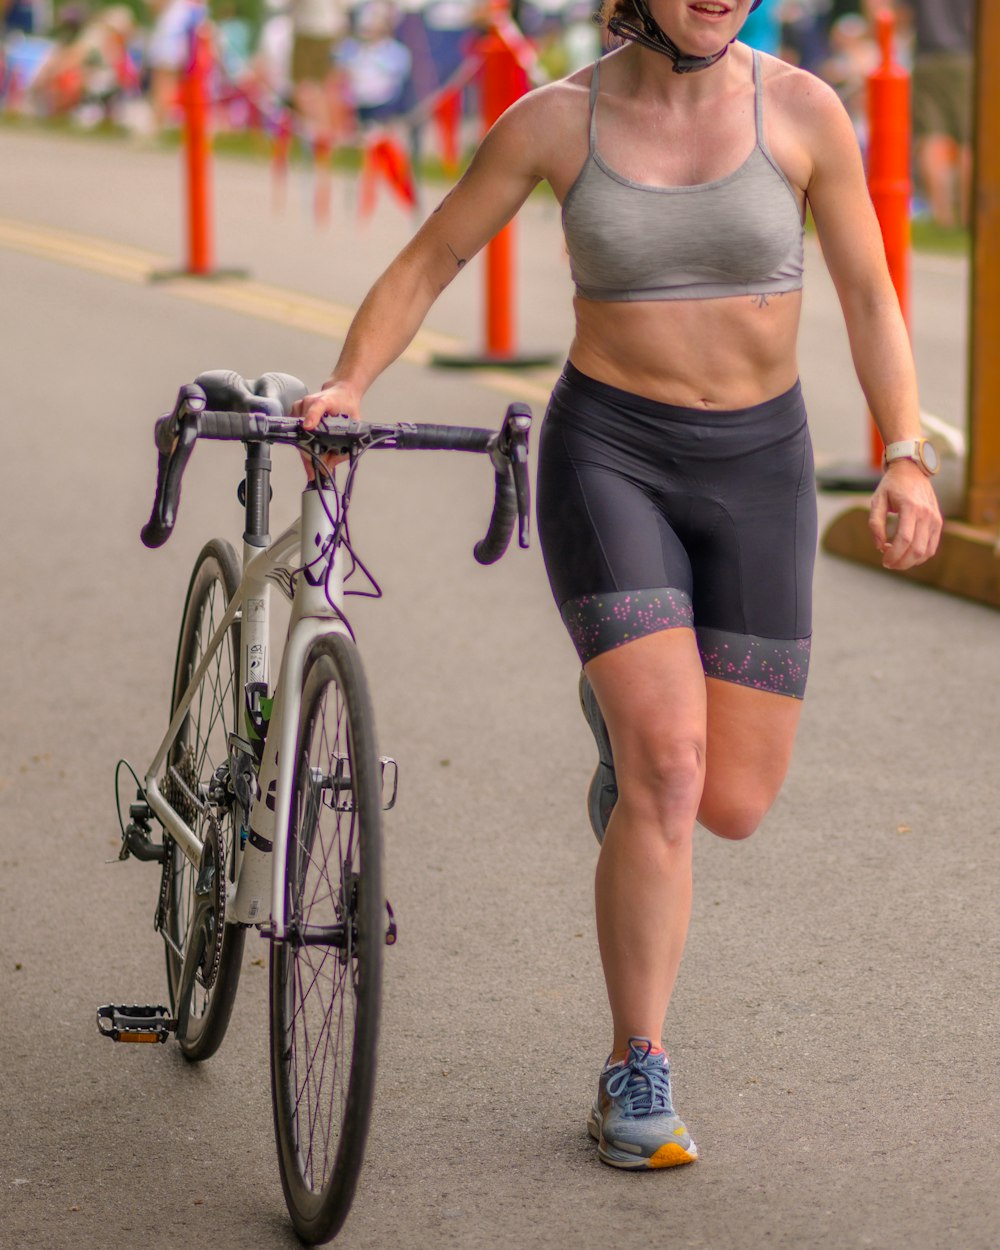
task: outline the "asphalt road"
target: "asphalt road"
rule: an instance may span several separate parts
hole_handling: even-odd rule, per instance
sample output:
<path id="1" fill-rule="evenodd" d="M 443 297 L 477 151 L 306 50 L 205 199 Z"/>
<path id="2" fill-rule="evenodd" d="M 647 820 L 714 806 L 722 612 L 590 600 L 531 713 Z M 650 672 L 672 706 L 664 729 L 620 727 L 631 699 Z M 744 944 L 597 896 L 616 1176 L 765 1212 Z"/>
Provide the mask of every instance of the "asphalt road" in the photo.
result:
<path id="1" fill-rule="evenodd" d="M 576 704 L 576 659 L 551 606 L 537 546 L 484 571 L 470 557 L 489 507 L 489 470 L 460 456 L 381 456 L 366 461 L 352 514 L 359 550 L 386 590 L 382 602 L 359 601 L 354 618 L 373 685 L 382 750 L 400 759 L 400 804 L 388 817 L 389 890 L 401 936 L 388 958 L 383 1041 L 374 1127 L 355 1207 L 337 1245 L 372 1250 L 599 1248 L 650 1244 L 706 1250 L 994 1250 L 1000 1239 L 997 1130 L 998 843 L 995 706 L 1000 673 L 997 613 L 821 555 L 812 682 L 790 780 L 759 834 L 744 846 L 699 838 L 694 919 L 668 1029 L 678 1103 L 703 1151 L 696 1167 L 638 1177 L 599 1166 L 583 1121 L 610 1038 L 590 905 L 595 849 L 582 806 L 594 750 Z M 211 534 L 239 536 L 238 451 L 208 445 L 194 456 L 175 538 L 155 554 L 138 544 L 155 477 L 150 428 L 179 385 L 207 366 L 324 377 L 336 345 L 304 326 L 334 326 L 338 311 L 304 297 L 353 305 L 410 225 L 390 204 L 362 229 L 342 187 L 334 226 L 316 231 L 301 178 L 283 217 L 271 216 L 266 170 L 232 165 L 218 170 L 219 263 L 251 267 L 251 284 L 148 283 L 148 268 L 180 260 L 176 157 L 97 144 L 0 135 L 0 349 L 3 359 L 0 513 L 4 518 L 3 715 L 0 722 L 0 1245 L 6 1250 L 83 1250 L 164 1240 L 204 1250 L 291 1247 L 273 1151 L 267 1070 L 265 943 L 250 940 L 232 1031 L 216 1059 L 193 1068 L 172 1048 L 112 1047 L 93 1025 L 98 1003 L 161 1000 L 164 957 L 151 923 L 157 885 L 152 867 L 118 862 L 112 774 L 119 757 L 141 768 L 163 732 L 181 601 L 193 556 Z M 480 323 L 480 296 L 473 275 L 451 289 L 428 323 L 435 332 L 377 386 L 369 411 L 389 418 L 493 423 L 507 399 L 527 394 L 541 415 L 545 376 L 502 378 L 431 369 L 422 361 L 435 346 L 458 349 Z M 812 251 L 801 366 L 820 460 L 862 454 L 865 433 L 825 273 Z M 965 274 L 960 263 L 931 261 L 916 267 L 915 339 L 927 407 L 960 421 Z M 523 342 L 565 350 L 567 284 L 555 211 L 542 201 L 523 217 Z M 293 508 L 301 470 L 288 460 L 275 470 L 275 525 Z"/>

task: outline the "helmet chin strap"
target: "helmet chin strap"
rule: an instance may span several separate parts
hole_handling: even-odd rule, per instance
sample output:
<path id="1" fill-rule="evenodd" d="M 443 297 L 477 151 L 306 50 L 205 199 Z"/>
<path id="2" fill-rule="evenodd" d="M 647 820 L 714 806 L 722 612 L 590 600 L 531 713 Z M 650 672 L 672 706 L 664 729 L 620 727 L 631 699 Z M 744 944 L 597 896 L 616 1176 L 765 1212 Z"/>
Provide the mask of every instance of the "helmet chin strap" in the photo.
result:
<path id="1" fill-rule="evenodd" d="M 673 63 L 673 73 L 683 74 L 703 70 L 718 62 L 728 51 L 729 44 L 724 45 L 721 50 L 709 56 L 697 57 L 685 55 L 663 31 L 653 18 L 645 0 L 631 0 L 641 20 L 641 27 L 617 14 L 608 19 L 608 29 L 619 38 L 634 42 L 667 56 Z M 755 0 L 750 11 L 757 7 L 761 0 Z"/>

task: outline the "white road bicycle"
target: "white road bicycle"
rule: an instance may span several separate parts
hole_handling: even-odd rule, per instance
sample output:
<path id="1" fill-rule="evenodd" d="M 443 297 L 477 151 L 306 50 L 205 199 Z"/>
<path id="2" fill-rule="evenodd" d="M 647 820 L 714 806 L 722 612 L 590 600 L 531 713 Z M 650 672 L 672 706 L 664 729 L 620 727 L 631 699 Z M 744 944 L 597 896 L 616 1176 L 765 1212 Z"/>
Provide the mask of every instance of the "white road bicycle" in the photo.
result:
<path id="1" fill-rule="evenodd" d="M 335 1237 L 349 1211 L 363 1158 L 374 1090 L 384 947 L 395 942 L 396 924 L 382 885 L 382 811 L 396 802 L 396 762 L 378 755 L 371 699 L 344 605 L 347 594 L 380 592 L 352 547 L 347 512 L 361 455 L 378 448 L 463 450 L 488 454 L 495 472 L 495 502 L 487 534 L 475 548 L 477 561 L 490 564 L 504 553 L 517 522 L 521 547 L 528 546 L 529 491 L 527 461 L 530 409 L 511 404 L 499 430 L 423 424 L 371 424 L 330 418 L 309 434 L 287 414 L 307 387 L 287 374 L 267 374 L 250 383 L 235 373 L 214 370 L 181 389 L 173 411 L 155 423 L 159 460 L 154 508 L 141 536 L 148 547 L 162 546 L 174 528 L 184 468 L 198 439 L 238 441 L 246 448 L 246 473 L 238 493 L 246 511 L 242 566 L 227 540 L 208 541 L 196 560 L 184 607 L 174 674 L 170 724 L 129 808 L 120 857 L 160 864 L 160 886 L 154 924 L 164 940 L 170 1006 L 102 1006 L 96 1015 L 100 1033 L 118 1042 L 178 1042 L 188 1060 L 205 1060 L 220 1047 L 238 987 L 246 931 L 255 926 L 270 942 L 270 1059 L 274 1123 L 283 1190 L 294 1228 L 311 1245 Z M 317 479 L 302 495 L 301 517 L 272 541 L 269 536 L 270 447 L 287 443 L 311 456 Z M 275 587 L 292 605 L 277 681 L 270 680 L 269 608 Z M 339 487 L 319 459 L 331 451 L 347 457 L 346 478 Z M 369 589 L 354 593 L 344 586 L 356 574 Z"/>

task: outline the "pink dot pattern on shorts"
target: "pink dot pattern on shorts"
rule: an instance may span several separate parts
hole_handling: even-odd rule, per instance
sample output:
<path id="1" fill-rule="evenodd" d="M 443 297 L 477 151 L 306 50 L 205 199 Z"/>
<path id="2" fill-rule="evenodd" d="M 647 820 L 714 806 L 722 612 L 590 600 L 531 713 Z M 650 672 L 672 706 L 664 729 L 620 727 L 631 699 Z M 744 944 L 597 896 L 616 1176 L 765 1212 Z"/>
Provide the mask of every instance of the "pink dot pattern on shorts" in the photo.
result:
<path id="1" fill-rule="evenodd" d="M 564 604 L 561 610 L 562 619 L 584 664 L 597 655 L 634 640 L 665 629 L 684 627 L 693 628 L 693 611 L 689 595 L 681 589 L 668 587 L 581 596 Z"/>
<path id="2" fill-rule="evenodd" d="M 767 692 L 781 694 L 801 699 L 804 695 L 811 651 L 811 637 L 787 640 L 765 638 L 700 627 L 697 632 L 699 648 L 706 676 L 728 681 Z"/>

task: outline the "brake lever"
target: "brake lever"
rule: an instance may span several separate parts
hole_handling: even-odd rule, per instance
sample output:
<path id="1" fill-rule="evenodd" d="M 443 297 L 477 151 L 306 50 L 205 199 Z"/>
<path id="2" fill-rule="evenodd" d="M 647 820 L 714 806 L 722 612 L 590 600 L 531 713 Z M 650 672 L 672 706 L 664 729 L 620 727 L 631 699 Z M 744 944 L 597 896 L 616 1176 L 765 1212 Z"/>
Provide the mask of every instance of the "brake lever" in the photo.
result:
<path id="1" fill-rule="evenodd" d="M 532 418 L 531 410 L 527 405 L 516 403 L 509 406 L 502 426 L 500 443 L 510 466 L 517 502 L 519 526 L 518 540 L 520 548 L 527 548 L 530 543 L 530 482 L 528 472 L 528 439 Z"/>
<path id="2" fill-rule="evenodd" d="M 198 384 L 184 384 L 179 390 L 173 410 L 156 421 L 154 427 L 154 439 L 157 449 L 161 456 L 169 456 L 173 450 L 185 418 L 190 414 L 197 414 L 205 409 L 207 402 L 205 391 Z"/>
<path id="3" fill-rule="evenodd" d="M 157 420 L 154 427 L 154 439 L 158 452 L 157 479 L 153 507 L 149 521 L 141 530 L 141 539 L 146 547 L 155 548 L 164 545 L 173 530 L 180 498 L 180 487 L 183 474 L 198 436 L 198 414 L 204 410 L 207 401 L 204 390 L 196 384 L 186 384 L 180 388 L 173 411 Z"/>

